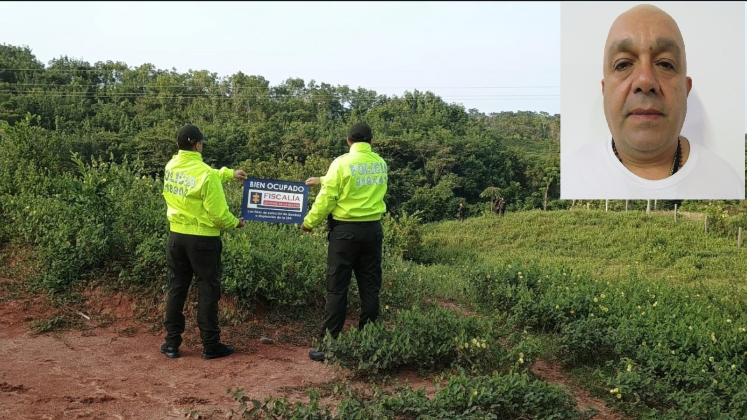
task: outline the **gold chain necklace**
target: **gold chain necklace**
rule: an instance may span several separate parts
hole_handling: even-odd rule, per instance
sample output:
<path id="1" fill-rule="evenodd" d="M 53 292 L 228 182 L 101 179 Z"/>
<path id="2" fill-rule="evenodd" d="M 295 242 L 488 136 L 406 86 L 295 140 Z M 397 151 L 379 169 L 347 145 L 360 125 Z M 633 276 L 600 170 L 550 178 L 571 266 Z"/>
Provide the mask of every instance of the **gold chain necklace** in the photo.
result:
<path id="1" fill-rule="evenodd" d="M 676 152 L 674 156 L 672 166 L 670 170 L 669 176 L 673 175 L 680 169 L 681 165 L 680 163 L 682 158 L 681 143 L 678 135 L 678 144 Z M 622 160 L 620 157 L 616 148 L 614 138 L 612 138 L 612 144 L 613 152 L 618 159 L 622 164 Z"/>

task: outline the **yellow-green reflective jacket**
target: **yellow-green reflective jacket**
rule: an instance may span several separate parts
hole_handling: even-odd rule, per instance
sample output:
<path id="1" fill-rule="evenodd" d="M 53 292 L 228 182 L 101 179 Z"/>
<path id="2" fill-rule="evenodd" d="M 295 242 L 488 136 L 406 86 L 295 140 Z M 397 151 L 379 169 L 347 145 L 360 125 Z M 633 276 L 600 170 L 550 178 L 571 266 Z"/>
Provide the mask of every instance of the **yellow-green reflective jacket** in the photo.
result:
<path id="1" fill-rule="evenodd" d="M 321 188 L 310 211 L 304 219 L 303 224 L 309 228 L 314 228 L 325 219 L 330 212 L 335 220 L 344 221 L 373 221 L 380 220 L 387 207 L 383 200 L 387 190 L 387 166 L 384 160 L 377 154 L 372 152 L 370 143 L 356 142 L 350 148 L 350 152 L 340 156 L 332 162 L 325 176 L 321 177 Z"/>
<path id="2" fill-rule="evenodd" d="M 202 236 L 219 236 L 221 229 L 231 229 L 236 227 L 239 221 L 229 210 L 223 189 L 222 183 L 233 178 L 233 170 L 225 167 L 217 170 L 204 163 L 199 152 L 180 150 L 165 166 L 163 195 L 167 204 L 167 217 L 170 223 L 170 230 L 174 232 Z"/>

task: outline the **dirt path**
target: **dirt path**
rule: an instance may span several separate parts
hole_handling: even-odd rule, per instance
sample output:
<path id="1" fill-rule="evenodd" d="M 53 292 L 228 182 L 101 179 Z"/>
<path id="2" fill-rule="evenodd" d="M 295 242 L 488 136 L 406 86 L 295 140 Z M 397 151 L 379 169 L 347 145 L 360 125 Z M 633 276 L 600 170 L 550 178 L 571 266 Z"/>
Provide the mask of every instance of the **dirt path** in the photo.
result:
<path id="1" fill-rule="evenodd" d="M 185 419 L 189 413 L 201 419 L 226 419 L 230 409 L 239 408 L 226 389 L 243 387 L 246 396 L 262 401 L 268 396 L 308 401 L 305 391 L 311 388 L 324 389 L 326 385 L 349 380 L 351 372 L 308 359 L 309 346 L 297 346 L 277 340 L 272 344 L 260 344 L 257 336 L 247 339 L 231 332 L 241 327 L 224 327 L 224 341 L 236 345 L 236 353 L 223 359 L 203 360 L 196 327 L 189 320 L 195 317 L 187 311 L 188 326 L 180 358 L 168 359 L 158 351 L 164 335 L 135 315 L 135 304 L 123 294 L 109 295 L 97 293 L 86 300 L 85 308 L 64 309 L 80 321 L 79 327 L 59 332 L 36 334 L 30 329 L 31 323 L 50 319 L 60 308 L 52 308 L 39 296 L 25 296 L 9 301 L 4 297 L 0 306 L 0 416 L 4 419 Z M 594 420 L 618 420 L 601 402 L 578 390 L 572 390 L 582 410 L 592 406 L 601 412 Z M 433 383 L 410 372 L 398 373 L 392 384 L 408 382 L 415 388 L 425 387 L 432 396 Z M 567 386 L 558 369 L 543 363 L 536 372 L 546 380 Z"/>
<path id="2" fill-rule="evenodd" d="M 156 419 L 185 418 L 186 410 L 195 410 L 204 418 L 224 418 L 229 408 L 238 408 L 237 404 L 226 391 L 228 387 L 243 387 L 246 395 L 261 401 L 267 395 L 283 396 L 282 388 L 321 385 L 336 379 L 343 372 L 338 368 L 311 361 L 307 356 L 308 348 L 279 344 L 259 345 L 254 349 L 238 348 L 234 355 L 221 359 L 201 360 L 201 348 L 193 345 L 182 346 L 182 358 L 170 360 L 158 352 L 163 336 L 133 329 L 132 320 L 119 320 L 107 327 L 90 330 L 34 335 L 23 320 L 29 314 L 17 302 L 9 302 L 0 307 L 0 346 L 2 394 L 1 417 L 11 419 Z"/>
<path id="3" fill-rule="evenodd" d="M 605 402 L 597 398 L 592 397 L 588 391 L 572 386 L 571 382 L 558 366 L 549 363 L 542 359 L 537 359 L 531 369 L 534 374 L 543 381 L 561 386 L 571 391 L 570 394 L 576 399 L 579 410 L 587 410 L 592 407 L 598 414 L 592 418 L 595 420 L 622 420 L 622 418 L 613 412 L 610 408 L 606 407 Z"/>
<path id="4" fill-rule="evenodd" d="M 309 346 L 299 346 L 276 340 L 271 344 L 260 344 L 258 335 L 248 338 L 237 330 L 247 331 L 253 327 L 223 327 L 224 342 L 236 345 L 236 353 L 225 358 L 210 360 L 201 359 L 202 348 L 194 321 L 194 310 L 186 307 L 187 329 L 178 359 L 169 359 L 159 352 L 164 333 L 135 314 L 137 305 L 125 295 L 97 291 L 87 294 L 86 303 L 62 310 L 68 320 L 71 316 L 78 321 L 77 327 L 63 331 L 38 334 L 31 329 L 32 323 L 51 319 L 61 308 L 52 308 L 42 295 L 21 297 L 9 301 L 4 295 L 0 307 L 0 419 L 183 419 L 189 414 L 199 414 L 199 419 L 226 419 L 230 409 L 237 409 L 239 405 L 228 392 L 228 388 L 243 388 L 245 396 L 262 401 L 267 397 L 285 397 L 291 401 L 308 401 L 307 390 L 324 388 L 327 384 L 350 380 L 352 373 L 338 367 L 313 361 L 308 358 Z M 404 372 L 397 375 L 391 384 L 402 384 L 406 381 L 414 387 L 433 389 L 432 383 L 412 372 Z M 222 300 L 223 309 L 230 309 L 232 302 Z M 3 277 L 0 282 L 13 282 Z"/>

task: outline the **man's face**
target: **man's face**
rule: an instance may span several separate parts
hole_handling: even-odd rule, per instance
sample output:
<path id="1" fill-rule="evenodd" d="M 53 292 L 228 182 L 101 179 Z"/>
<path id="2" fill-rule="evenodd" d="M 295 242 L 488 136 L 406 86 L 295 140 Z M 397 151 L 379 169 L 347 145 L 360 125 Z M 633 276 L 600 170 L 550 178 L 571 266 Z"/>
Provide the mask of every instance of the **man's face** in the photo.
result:
<path id="1" fill-rule="evenodd" d="M 672 18 L 662 11 L 651 6 L 638 6 L 619 16 L 610 29 L 605 48 L 602 87 L 605 114 L 611 134 L 616 142 L 622 142 L 639 152 L 654 151 L 672 143 L 679 135 L 687 112 L 687 97 L 692 85 L 691 79 L 686 76 L 686 63 L 684 43 L 680 31 Z"/>

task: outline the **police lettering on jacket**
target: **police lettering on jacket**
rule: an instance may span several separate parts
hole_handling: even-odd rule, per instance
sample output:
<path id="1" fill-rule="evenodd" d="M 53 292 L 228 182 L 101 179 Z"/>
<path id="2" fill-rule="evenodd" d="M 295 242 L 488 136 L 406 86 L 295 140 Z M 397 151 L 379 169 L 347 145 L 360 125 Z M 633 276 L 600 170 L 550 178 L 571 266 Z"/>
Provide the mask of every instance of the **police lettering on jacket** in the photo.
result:
<path id="1" fill-rule="evenodd" d="M 387 169 L 385 163 L 373 162 L 367 163 L 348 165 L 353 179 L 355 179 L 356 186 L 360 187 L 363 186 L 385 184 L 387 183 Z"/>
<path id="2" fill-rule="evenodd" d="M 189 192 L 189 188 L 194 188 L 196 184 L 196 177 L 180 172 L 173 171 L 166 169 L 164 175 L 164 192 L 168 192 L 185 198 Z"/>

